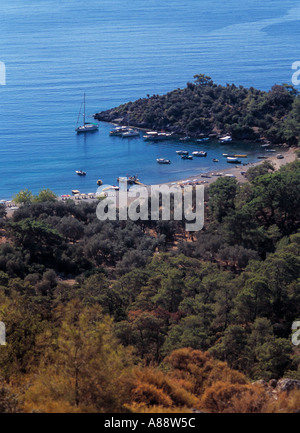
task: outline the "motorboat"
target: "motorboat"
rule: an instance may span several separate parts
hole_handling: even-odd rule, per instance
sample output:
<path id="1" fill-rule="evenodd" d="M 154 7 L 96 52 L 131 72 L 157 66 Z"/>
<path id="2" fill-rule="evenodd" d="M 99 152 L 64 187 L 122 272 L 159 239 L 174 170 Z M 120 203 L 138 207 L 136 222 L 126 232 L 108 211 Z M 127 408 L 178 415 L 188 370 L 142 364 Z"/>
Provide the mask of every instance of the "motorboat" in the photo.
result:
<path id="1" fill-rule="evenodd" d="M 198 157 L 205 157 L 207 156 L 207 152 L 203 151 L 196 151 L 192 152 L 192 155 Z"/>
<path id="2" fill-rule="evenodd" d="M 219 162 L 219 160 L 215 158 L 211 161 L 215 162 Z"/>
<path id="3" fill-rule="evenodd" d="M 234 157 L 227 157 L 227 162 L 230 163 L 234 163 L 239 164 L 242 162 L 237 159 L 239 158 Z"/>
<path id="4" fill-rule="evenodd" d="M 139 182 L 139 178 L 138 180 L 137 176 L 128 176 L 126 177 L 118 177 L 117 180 L 119 182 L 125 182 L 126 180 L 127 184 L 134 184 Z"/>
<path id="5" fill-rule="evenodd" d="M 102 189 L 102 191 L 106 192 L 107 191 L 116 190 L 114 191 L 119 191 L 119 186 L 112 185 L 114 186 L 108 186 Z"/>
<path id="6" fill-rule="evenodd" d="M 195 141 L 199 142 L 204 142 L 209 140 L 209 137 L 202 137 L 204 138 L 200 138 Z"/>
<path id="7" fill-rule="evenodd" d="M 86 174 L 87 173 L 81 170 L 77 170 L 76 173 L 77 175 L 81 176 L 85 176 Z"/>
<path id="8" fill-rule="evenodd" d="M 129 129 L 129 130 L 121 134 L 122 138 L 126 138 L 137 137 L 140 135 L 138 131 L 133 129 Z"/>
<path id="9" fill-rule="evenodd" d="M 118 126 L 116 127 L 112 130 L 109 132 L 110 137 L 111 136 L 120 136 L 125 133 L 129 131 L 131 129 L 126 126 Z"/>
<path id="10" fill-rule="evenodd" d="M 99 179 L 97 181 L 97 185 L 100 186 L 101 186 L 103 182 L 101 181 L 103 180 Z"/>
<path id="11" fill-rule="evenodd" d="M 156 163 L 163 164 L 170 164 L 171 162 L 169 159 L 159 158 L 155 160 L 158 162 Z"/>
<path id="12" fill-rule="evenodd" d="M 189 152 L 187 151 L 181 150 L 179 150 L 175 152 L 179 155 L 188 155 Z"/>
<path id="13" fill-rule="evenodd" d="M 179 140 L 183 142 L 188 142 L 192 141 L 192 138 L 190 136 L 186 136 L 179 139 Z"/>
<path id="14" fill-rule="evenodd" d="M 183 159 L 187 159 L 192 160 L 193 158 L 193 156 L 191 155 L 181 155 L 182 160 Z"/>
<path id="15" fill-rule="evenodd" d="M 223 143 L 230 142 L 232 141 L 232 137 L 229 135 L 225 136 L 219 138 L 219 142 Z"/>
<path id="16" fill-rule="evenodd" d="M 148 131 L 143 137 L 144 141 L 154 141 L 154 142 L 167 140 L 168 139 L 174 134 L 170 133 L 162 132 L 152 131 Z"/>
<path id="17" fill-rule="evenodd" d="M 83 124 L 75 128 L 75 130 L 77 133 L 81 133 L 92 132 L 98 130 L 98 124 L 87 122 L 86 123 L 85 104 L 85 94 L 84 92 L 83 109 Z M 78 120 L 81 112 L 81 106 L 79 113 L 77 121 L 77 125 L 78 124 Z"/>

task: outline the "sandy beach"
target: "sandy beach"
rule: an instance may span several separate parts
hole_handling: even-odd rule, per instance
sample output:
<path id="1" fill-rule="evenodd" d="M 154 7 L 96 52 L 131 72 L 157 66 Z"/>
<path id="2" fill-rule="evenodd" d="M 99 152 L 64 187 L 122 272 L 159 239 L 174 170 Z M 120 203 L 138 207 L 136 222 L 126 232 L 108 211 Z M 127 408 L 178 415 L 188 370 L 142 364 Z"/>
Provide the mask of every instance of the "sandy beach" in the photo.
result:
<path id="1" fill-rule="evenodd" d="M 223 170 L 219 171 L 216 162 L 216 170 L 205 173 L 202 173 L 191 178 L 187 178 L 180 180 L 176 181 L 177 184 L 181 184 L 188 183 L 187 181 L 193 182 L 196 178 L 199 184 L 208 185 L 216 181 L 221 176 L 216 174 L 222 174 L 222 176 L 229 175 L 234 176 L 237 180 L 237 181 L 242 183 L 248 181 L 245 175 L 240 173 L 244 173 L 251 168 L 263 163 L 264 161 L 268 161 L 272 163 L 277 171 L 281 166 L 294 161 L 297 157 L 296 152 L 295 154 L 296 147 L 292 147 L 287 150 L 283 150 L 279 153 L 285 157 L 282 159 L 277 158 L 278 153 L 270 153 L 270 156 L 264 159 L 259 159 L 254 163 L 250 163 L 244 166 L 243 164 L 236 165 L 232 164 L 228 164 L 228 169 Z M 174 182 L 168 182 L 163 184 L 171 185 L 174 184 L 175 180 Z"/>

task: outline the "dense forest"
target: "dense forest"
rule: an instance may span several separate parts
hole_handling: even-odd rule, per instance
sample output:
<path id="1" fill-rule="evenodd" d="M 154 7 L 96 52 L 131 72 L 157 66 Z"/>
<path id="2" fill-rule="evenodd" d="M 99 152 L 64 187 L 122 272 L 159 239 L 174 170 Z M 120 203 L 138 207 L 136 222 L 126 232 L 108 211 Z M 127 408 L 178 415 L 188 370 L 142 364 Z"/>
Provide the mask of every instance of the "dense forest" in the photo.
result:
<path id="1" fill-rule="evenodd" d="M 186 88 L 174 90 L 164 95 L 148 95 L 135 101 L 95 114 L 95 118 L 102 121 L 115 122 L 127 125 L 128 121 L 133 126 L 142 128 L 158 130 L 162 129 L 176 134 L 197 137 L 211 134 L 216 136 L 229 133 L 233 138 L 243 140 L 266 140 L 278 144 L 295 144 L 299 135 L 300 107 L 300 97 L 297 90 L 291 84 L 275 85 L 268 92 L 232 84 L 224 86 L 215 84 L 210 77 L 203 74 L 194 75 L 194 83 L 188 82 Z"/>
<path id="2" fill-rule="evenodd" d="M 292 323 L 300 317 L 300 161 L 296 160 L 277 171 L 267 162 L 248 170 L 248 182 L 240 184 L 233 178 L 219 178 L 207 191 L 204 229 L 198 232 L 185 232 L 182 221 L 99 221 L 96 216 L 96 203 L 76 203 L 72 200 L 58 201 L 50 191 L 42 191 L 35 197 L 28 191 L 21 191 L 16 198 L 22 205 L 8 218 L 4 207 L 0 206 L 0 320 L 6 324 L 6 346 L 0 346 L 0 412 L 188 412 L 194 410 L 210 412 L 294 412 L 300 408 L 300 390 L 280 388 L 287 378 L 299 385 L 300 377 L 299 348 L 292 344 Z"/>

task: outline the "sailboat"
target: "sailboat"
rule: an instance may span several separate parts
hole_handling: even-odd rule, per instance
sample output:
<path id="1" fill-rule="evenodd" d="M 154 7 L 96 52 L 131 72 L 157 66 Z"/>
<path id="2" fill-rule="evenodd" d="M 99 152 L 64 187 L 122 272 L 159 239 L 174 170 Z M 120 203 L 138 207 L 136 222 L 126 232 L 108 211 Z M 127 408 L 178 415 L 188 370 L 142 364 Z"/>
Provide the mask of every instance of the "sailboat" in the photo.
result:
<path id="1" fill-rule="evenodd" d="M 130 110 L 128 110 L 128 121 L 127 130 L 125 131 L 121 134 L 122 138 L 126 138 L 137 137 L 140 135 L 138 131 L 131 128 L 130 127 L 130 119 L 129 121 L 130 115 Z"/>
<path id="2" fill-rule="evenodd" d="M 83 125 L 76 127 L 75 131 L 78 133 L 92 132 L 93 131 L 98 130 L 98 125 L 94 123 L 90 123 L 85 121 L 86 116 L 85 113 L 85 94 L 84 92 L 83 107 L 84 105 L 83 116 Z M 78 116 L 77 123 L 78 125 L 78 120 L 80 115 L 81 109 L 80 107 L 80 111 Z"/>

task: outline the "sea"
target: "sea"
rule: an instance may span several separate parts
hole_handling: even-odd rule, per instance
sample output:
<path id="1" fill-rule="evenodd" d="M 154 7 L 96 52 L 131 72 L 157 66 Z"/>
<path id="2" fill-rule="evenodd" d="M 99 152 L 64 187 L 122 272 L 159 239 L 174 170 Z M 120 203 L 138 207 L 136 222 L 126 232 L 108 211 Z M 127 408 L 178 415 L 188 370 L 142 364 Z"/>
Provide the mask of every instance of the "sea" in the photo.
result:
<path id="1" fill-rule="evenodd" d="M 257 161 L 257 145 L 241 143 L 221 145 L 216 142 L 202 143 L 183 143 L 176 141 L 157 143 L 144 142 L 142 137 L 127 139 L 108 136 L 113 125 L 100 122 L 98 132 L 76 135 L 75 128 L 84 93 L 86 93 L 86 115 L 91 120 L 94 113 L 154 94 L 164 94 L 192 82 L 194 75 L 202 73 L 210 76 L 215 83 L 251 86 L 268 91 L 274 84 L 291 83 L 293 71 L 292 64 L 300 59 L 299 43 L 300 29 L 300 3 L 294 0 L 262 2 L 258 0 L 207 1 L 203 0 L 85 0 L 0 0 L 0 199 L 10 199 L 20 190 L 28 188 L 35 194 L 48 187 L 58 195 L 71 193 L 72 188 L 88 193 L 96 191 L 98 178 L 106 184 L 116 184 L 118 176 L 137 175 L 142 183 L 151 184 L 195 177 L 200 173 L 228 168 L 223 153 L 248 153 L 247 163 Z M 207 150 L 207 157 L 182 160 L 175 152 L 181 150 Z M 155 158 L 169 158 L 171 165 L 158 165 Z M 84 177 L 76 176 L 75 170 L 83 170 L 88 174 Z M 219 163 L 212 163 L 213 158 L 219 159 Z"/>

